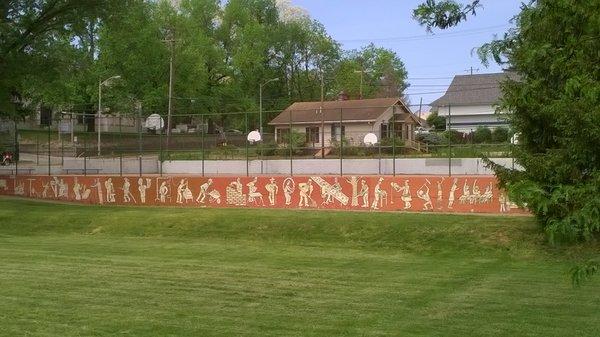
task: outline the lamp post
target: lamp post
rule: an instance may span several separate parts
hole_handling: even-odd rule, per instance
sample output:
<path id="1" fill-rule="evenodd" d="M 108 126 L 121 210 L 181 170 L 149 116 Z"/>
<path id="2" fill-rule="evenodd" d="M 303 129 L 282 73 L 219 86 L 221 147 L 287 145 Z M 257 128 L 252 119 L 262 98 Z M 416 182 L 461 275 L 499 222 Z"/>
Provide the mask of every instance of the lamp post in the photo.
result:
<path id="1" fill-rule="evenodd" d="M 101 154 L 101 124 L 102 98 L 102 86 L 105 85 L 109 85 L 112 80 L 116 79 L 120 79 L 121 77 L 120 75 L 116 75 L 109 78 L 103 81 L 99 80 L 98 91 L 98 108 L 97 117 L 98 121 L 97 132 L 97 151 L 99 157 Z"/>
<path id="2" fill-rule="evenodd" d="M 263 134 L 263 130 L 262 113 L 262 91 L 264 86 L 271 82 L 279 81 L 279 78 L 273 78 L 259 85 L 259 130 L 261 135 Z"/>

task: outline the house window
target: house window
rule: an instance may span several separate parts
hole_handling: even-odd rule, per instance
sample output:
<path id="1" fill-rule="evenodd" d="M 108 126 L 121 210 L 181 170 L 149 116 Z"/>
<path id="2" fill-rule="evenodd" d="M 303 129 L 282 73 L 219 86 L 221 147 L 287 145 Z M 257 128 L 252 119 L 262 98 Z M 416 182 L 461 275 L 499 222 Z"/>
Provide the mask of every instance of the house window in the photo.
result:
<path id="1" fill-rule="evenodd" d="M 277 143 L 279 144 L 287 142 L 289 142 L 289 128 L 278 128 L 276 131 L 276 135 Z"/>
<path id="2" fill-rule="evenodd" d="M 389 137 L 389 125 L 385 123 L 382 123 L 380 126 L 380 138 L 383 139 L 388 139 Z"/>
<path id="3" fill-rule="evenodd" d="M 331 138 L 335 140 L 339 139 L 338 138 L 338 130 L 340 129 L 339 124 L 332 124 L 331 127 Z M 341 128 L 341 134 L 342 138 L 345 137 L 345 125 L 342 125 Z"/>
<path id="4" fill-rule="evenodd" d="M 307 127 L 306 130 L 306 143 L 319 143 L 319 127 Z"/>

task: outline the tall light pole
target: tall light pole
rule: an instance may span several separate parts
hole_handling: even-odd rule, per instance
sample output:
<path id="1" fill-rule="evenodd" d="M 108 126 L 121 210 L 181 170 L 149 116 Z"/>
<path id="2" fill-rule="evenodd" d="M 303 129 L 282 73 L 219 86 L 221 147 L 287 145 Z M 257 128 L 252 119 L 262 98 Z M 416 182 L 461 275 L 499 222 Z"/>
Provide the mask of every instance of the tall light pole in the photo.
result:
<path id="1" fill-rule="evenodd" d="M 109 78 L 103 81 L 101 80 L 99 81 L 98 90 L 99 94 L 98 95 L 98 107 L 97 118 L 98 122 L 97 129 L 97 153 L 99 157 L 101 154 L 101 125 L 102 97 L 102 86 L 105 85 L 109 85 L 112 80 L 116 79 L 120 79 L 121 77 L 120 75 L 116 75 Z"/>
<path id="2" fill-rule="evenodd" d="M 279 78 L 273 78 L 259 85 L 259 129 L 260 133 L 264 140 L 263 131 L 262 112 L 262 91 L 264 86 L 271 82 L 279 81 Z"/>

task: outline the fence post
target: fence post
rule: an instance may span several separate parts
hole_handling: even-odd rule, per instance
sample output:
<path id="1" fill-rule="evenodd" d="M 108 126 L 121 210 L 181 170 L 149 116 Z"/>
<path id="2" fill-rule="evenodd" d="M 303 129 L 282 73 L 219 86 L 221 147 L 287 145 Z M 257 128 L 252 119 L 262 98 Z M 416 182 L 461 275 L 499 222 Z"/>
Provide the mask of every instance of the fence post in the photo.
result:
<path id="1" fill-rule="evenodd" d="M 201 155 L 202 171 L 202 177 L 206 176 L 205 175 L 205 149 L 205 132 L 204 115 L 201 115 L 201 128 L 202 126 L 201 135 L 201 143 L 202 151 Z"/>
<path id="2" fill-rule="evenodd" d="M 139 171 L 139 176 L 142 176 L 142 150 L 143 152 L 142 145 L 142 138 L 141 111 L 141 107 L 138 107 L 138 122 L 137 120 L 138 128 L 138 151 Z"/>
<path id="3" fill-rule="evenodd" d="M 123 174 L 123 154 L 122 135 L 122 118 L 123 117 L 119 116 L 119 165 L 119 173 L 121 177 Z"/>
<path id="4" fill-rule="evenodd" d="M 61 166 L 64 166 L 64 135 L 61 139 Z"/>
<path id="5" fill-rule="evenodd" d="M 293 139 L 292 141 L 293 136 L 292 127 L 292 112 L 290 109 L 289 116 L 289 130 L 288 134 L 289 142 L 289 147 L 290 167 L 290 176 L 293 176 Z"/>
<path id="6" fill-rule="evenodd" d="M 15 160 L 15 177 L 18 177 L 18 165 L 20 157 L 19 151 L 18 136 L 18 125 L 16 117 L 15 116 L 14 123 L 14 148 L 15 154 L 14 152 Z"/>
<path id="7" fill-rule="evenodd" d="M 245 145 L 246 161 L 246 176 L 249 176 L 249 146 L 248 148 L 249 142 L 247 138 L 248 132 L 248 112 L 246 112 L 245 115 L 245 131 L 244 136 L 246 139 Z"/>
<path id="8" fill-rule="evenodd" d="M 451 162 L 452 158 L 452 147 L 451 149 L 452 143 L 452 139 L 451 118 L 451 106 L 449 103 L 448 108 L 448 176 L 452 176 Z"/>
<path id="9" fill-rule="evenodd" d="M 392 151 L 393 157 L 392 155 L 393 165 L 393 176 L 396 176 L 396 149 L 395 145 L 396 133 L 396 107 L 394 104 L 393 108 L 392 125 Z"/>
<path id="10" fill-rule="evenodd" d="M 83 134 L 85 135 L 84 140 L 84 150 L 83 154 L 84 164 L 84 176 L 88 175 L 87 174 L 87 135 Z"/>
<path id="11" fill-rule="evenodd" d="M 39 165 L 39 135 L 36 135 L 36 165 Z"/>
<path id="12" fill-rule="evenodd" d="M 48 121 L 47 129 L 48 147 L 48 176 L 52 175 L 51 174 L 51 136 L 50 121 Z"/>
<path id="13" fill-rule="evenodd" d="M 340 108 L 340 125 L 339 129 L 340 137 L 340 176 L 344 175 L 343 174 L 343 151 L 344 147 L 343 145 L 344 137 L 342 133 L 343 117 L 343 108 Z"/>
<path id="14" fill-rule="evenodd" d="M 163 131 L 163 127 L 159 127 L 159 173 L 162 178 L 163 174 L 163 150 L 162 143 L 163 135 L 162 137 Z"/>
<path id="15" fill-rule="evenodd" d="M 381 163 L 382 157 L 381 140 L 381 131 L 380 134 L 380 138 L 378 142 L 378 153 L 379 157 L 378 162 L 378 170 L 380 176 L 381 174 Z"/>

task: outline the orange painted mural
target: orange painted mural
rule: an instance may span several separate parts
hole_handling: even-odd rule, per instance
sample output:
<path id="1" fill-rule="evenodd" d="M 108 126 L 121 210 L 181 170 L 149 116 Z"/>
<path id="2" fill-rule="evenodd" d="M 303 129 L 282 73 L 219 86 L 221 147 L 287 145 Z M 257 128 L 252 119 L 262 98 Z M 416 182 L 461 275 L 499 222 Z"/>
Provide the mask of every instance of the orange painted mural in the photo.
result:
<path id="1" fill-rule="evenodd" d="M 160 206 L 175 206 L 204 208 L 229 207 L 315 209 L 382 211 L 456 212 L 465 213 L 525 213 L 509 200 L 505 192 L 498 189 L 494 176 L 295 176 L 251 177 L 145 176 L 0 176 L 0 194 L 42 199 L 101 205 Z"/>

